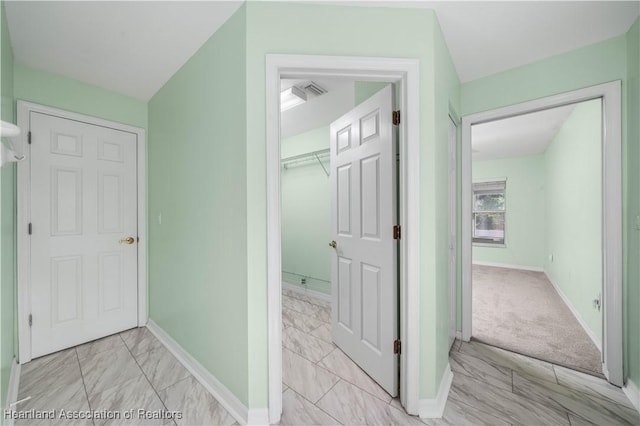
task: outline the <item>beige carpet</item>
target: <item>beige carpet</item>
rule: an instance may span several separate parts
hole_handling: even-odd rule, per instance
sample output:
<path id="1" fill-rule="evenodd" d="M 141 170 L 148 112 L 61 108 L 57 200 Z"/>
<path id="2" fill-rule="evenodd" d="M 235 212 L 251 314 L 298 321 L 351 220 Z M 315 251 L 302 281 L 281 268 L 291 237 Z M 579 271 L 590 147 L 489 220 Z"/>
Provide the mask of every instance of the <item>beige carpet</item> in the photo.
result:
<path id="1" fill-rule="evenodd" d="M 548 280 L 544 273 L 474 265 L 473 270 L 473 326 L 472 335 L 476 340 L 492 345 L 587 373 L 602 376 L 600 352 L 581 326 Z"/>

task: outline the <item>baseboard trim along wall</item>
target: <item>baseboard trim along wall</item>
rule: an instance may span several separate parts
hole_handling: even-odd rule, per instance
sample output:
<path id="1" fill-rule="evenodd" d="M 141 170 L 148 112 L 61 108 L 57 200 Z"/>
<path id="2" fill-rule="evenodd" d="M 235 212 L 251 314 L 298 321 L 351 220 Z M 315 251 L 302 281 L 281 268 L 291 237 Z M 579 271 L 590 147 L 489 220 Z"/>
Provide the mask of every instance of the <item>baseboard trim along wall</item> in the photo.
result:
<path id="1" fill-rule="evenodd" d="M 421 399 L 419 402 L 419 418 L 442 418 L 445 408 L 452 383 L 453 378 L 453 374 L 450 367 L 450 364 L 447 364 L 439 388 L 436 398 L 430 399 Z"/>
<path id="2" fill-rule="evenodd" d="M 544 269 L 542 267 L 528 266 L 510 264 L 490 262 L 478 261 L 473 260 L 473 265 L 486 266 L 505 268 L 529 271 L 540 272 L 544 272 Z"/>
<path id="3" fill-rule="evenodd" d="M 313 290 L 303 288 L 298 285 L 293 284 L 282 281 L 282 287 L 289 290 L 302 294 L 306 294 L 326 301 L 331 302 L 331 295 L 323 293 Z"/>
<path id="4" fill-rule="evenodd" d="M 573 315 L 601 353 L 602 353 L 602 345 L 598 338 L 588 326 L 572 303 L 568 298 L 562 291 L 554 282 L 548 275 L 545 270 L 545 275 L 565 304 L 569 309 Z"/>
<path id="5" fill-rule="evenodd" d="M 630 379 L 627 379 L 627 383 L 625 385 L 622 389 L 628 398 L 640 414 L 640 391 L 636 384 Z"/>
<path id="6" fill-rule="evenodd" d="M 6 400 L 6 405 L 5 410 L 10 411 L 14 410 L 18 407 L 12 407 L 12 404 L 18 400 L 19 392 L 19 386 L 21 369 L 21 365 L 17 363 L 17 361 L 14 357 L 12 364 L 9 381 L 8 384 Z M 2 423 L 6 426 L 13 426 L 14 420 L 11 418 L 4 419 L 4 415 Z"/>
<path id="7" fill-rule="evenodd" d="M 248 409 L 244 404 L 201 364 L 184 349 L 174 339 L 152 320 L 148 321 L 147 327 L 158 339 L 178 360 L 211 394 L 240 424 L 248 424 L 252 425 L 261 424 L 265 425 L 269 423 L 268 409 Z"/>

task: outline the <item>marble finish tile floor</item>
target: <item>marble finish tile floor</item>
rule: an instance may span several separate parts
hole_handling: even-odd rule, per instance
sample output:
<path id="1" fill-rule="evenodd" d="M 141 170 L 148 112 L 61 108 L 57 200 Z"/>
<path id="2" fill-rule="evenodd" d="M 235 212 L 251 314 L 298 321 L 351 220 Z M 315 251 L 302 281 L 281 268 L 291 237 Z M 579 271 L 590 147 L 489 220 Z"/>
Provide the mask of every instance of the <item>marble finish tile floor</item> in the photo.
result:
<path id="1" fill-rule="evenodd" d="M 392 398 L 331 341 L 330 308 L 328 303 L 305 294 L 283 290 L 283 409 L 280 425 L 426 425 L 433 426 L 456 425 L 639 425 L 640 415 L 621 390 L 598 378 L 477 342 L 455 342 L 450 353 L 450 365 L 455 375 L 443 417 L 439 419 L 422 419 L 407 414 L 397 398 Z M 16 420 L 16 425 L 104 425 L 108 424 L 181 425 L 234 425 L 236 421 L 144 326 L 36 359 L 22 366 L 18 400 L 26 399 L 15 408 L 20 411 L 37 410 L 75 411 L 120 412 L 121 418 L 82 419 Z M 125 418 L 123 413 L 138 409 L 153 413 L 181 412 L 181 418 Z"/>
<path id="2" fill-rule="evenodd" d="M 22 366 L 18 400 L 27 399 L 17 405 L 16 410 L 26 412 L 30 410 L 55 412 L 55 419 L 24 419 L 15 421 L 16 425 L 227 425 L 237 424 L 234 419 L 155 337 L 146 327 L 130 330 L 36 359 Z M 84 419 L 67 418 L 69 413 L 92 411 L 102 418 Z M 145 410 L 141 417 L 137 410 Z M 181 414 L 171 416 L 172 412 Z M 127 413 L 133 413 L 129 419 Z"/>
<path id="3" fill-rule="evenodd" d="M 443 417 L 439 419 L 422 419 L 406 414 L 397 398 L 392 398 L 347 356 L 331 342 L 330 305 L 325 301 L 288 289 L 283 289 L 283 411 L 280 425 L 426 425 L 433 426 L 456 425 L 639 425 L 640 417 L 622 390 L 599 378 L 474 341 L 467 343 L 456 340 L 450 352 L 450 363 L 454 376 L 453 382 Z M 331 348 L 320 342 L 332 344 Z"/>

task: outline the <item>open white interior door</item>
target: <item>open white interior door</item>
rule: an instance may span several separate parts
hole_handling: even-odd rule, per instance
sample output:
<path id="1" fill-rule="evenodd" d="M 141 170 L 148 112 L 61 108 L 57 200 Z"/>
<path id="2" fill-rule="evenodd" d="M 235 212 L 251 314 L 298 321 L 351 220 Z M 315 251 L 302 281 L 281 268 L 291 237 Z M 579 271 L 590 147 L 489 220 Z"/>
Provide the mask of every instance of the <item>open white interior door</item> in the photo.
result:
<path id="1" fill-rule="evenodd" d="M 30 305 L 32 357 L 37 357 L 137 326 L 137 138 L 135 134 L 34 112 L 30 112 L 31 143 L 30 148 L 31 175 L 30 180 Z"/>
<path id="2" fill-rule="evenodd" d="M 397 272 L 396 265 L 397 241 L 393 238 L 397 212 L 396 193 L 396 147 L 393 129 L 393 87 L 389 85 L 336 121 L 330 126 L 332 203 L 331 208 L 333 245 L 335 252 L 332 261 L 332 332 L 334 342 L 393 397 L 398 394 L 398 356 L 393 349 L 398 336 Z"/>

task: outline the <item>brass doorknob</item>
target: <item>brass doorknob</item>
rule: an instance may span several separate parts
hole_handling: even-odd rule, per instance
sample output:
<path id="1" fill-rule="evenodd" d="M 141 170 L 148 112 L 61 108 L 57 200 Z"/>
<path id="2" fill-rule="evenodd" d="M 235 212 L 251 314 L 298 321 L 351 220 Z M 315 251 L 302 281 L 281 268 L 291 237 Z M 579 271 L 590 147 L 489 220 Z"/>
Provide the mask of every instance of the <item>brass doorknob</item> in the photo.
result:
<path id="1" fill-rule="evenodd" d="M 335 249 L 337 246 L 337 242 L 334 240 L 330 242 L 329 245 L 331 247 Z"/>
<path id="2" fill-rule="evenodd" d="M 134 243 L 135 241 L 136 240 L 132 237 L 127 237 L 129 238 L 121 239 L 120 238 L 119 243 L 124 244 L 128 244 L 130 245 Z"/>

